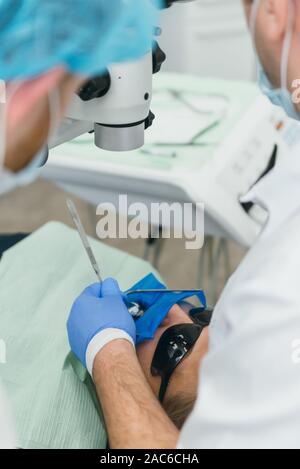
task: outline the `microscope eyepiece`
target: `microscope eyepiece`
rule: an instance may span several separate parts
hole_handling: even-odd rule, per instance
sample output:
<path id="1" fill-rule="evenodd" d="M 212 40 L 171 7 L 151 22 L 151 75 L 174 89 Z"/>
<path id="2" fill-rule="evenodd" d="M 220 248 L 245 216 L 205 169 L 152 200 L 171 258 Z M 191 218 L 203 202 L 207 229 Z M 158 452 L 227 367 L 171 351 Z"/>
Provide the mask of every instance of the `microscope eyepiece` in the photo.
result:
<path id="1" fill-rule="evenodd" d="M 100 76 L 95 77 L 90 79 L 85 83 L 81 87 L 78 92 L 78 96 L 85 102 L 90 101 L 96 98 L 100 98 L 106 95 L 110 88 L 111 84 L 111 77 L 108 69 L 105 73 Z"/>

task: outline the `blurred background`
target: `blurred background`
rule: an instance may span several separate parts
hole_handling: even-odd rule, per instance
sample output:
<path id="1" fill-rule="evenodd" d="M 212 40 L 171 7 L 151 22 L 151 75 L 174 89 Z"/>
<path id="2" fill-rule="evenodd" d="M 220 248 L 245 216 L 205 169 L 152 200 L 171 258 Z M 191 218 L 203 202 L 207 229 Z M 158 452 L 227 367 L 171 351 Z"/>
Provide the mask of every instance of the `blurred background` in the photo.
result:
<path id="1" fill-rule="evenodd" d="M 175 3 L 171 8 L 163 13 L 163 33 L 161 43 L 168 56 L 164 70 L 195 74 L 203 77 L 215 77 L 227 79 L 255 80 L 255 59 L 249 34 L 246 24 L 241 0 L 196 0 L 183 6 Z"/>
<path id="2" fill-rule="evenodd" d="M 163 33 L 159 43 L 167 55 L 167 60 L 162 70 L 208 77 L 250 81 L 255 79 L 255 62 L 251 44 L 245 22 L 240 0 L 199 0 L 186 5 L 175 5 L 163 14 Z M 16 190 L 0 199 L 0 233 L 33 232 L 49 220 L 58 220 L 72 226 L 65 204 L 66 195 L 63 190 L 49 182 L 40 179 L 29 187 Z M 195 251 L 185 251 L 184 241 L 168 240 L 164 244 L 158 268 L 165 281 L 173 288 L 197 286 L 198 265 L 201 260 L 201 252 L 195 256 Z M 95 237 L 95 208 L 73 196 L 88 233 Z M 116 240 L 105 242 L 140 257 L 144 257 L 145 241 Z M 233 242 L 229 242 L 230 268 L 232 272 L 240 262 L 246 251 Z M 225 278 L 221 268 L 218 280 L 218 294 L 222 290 Z"/>

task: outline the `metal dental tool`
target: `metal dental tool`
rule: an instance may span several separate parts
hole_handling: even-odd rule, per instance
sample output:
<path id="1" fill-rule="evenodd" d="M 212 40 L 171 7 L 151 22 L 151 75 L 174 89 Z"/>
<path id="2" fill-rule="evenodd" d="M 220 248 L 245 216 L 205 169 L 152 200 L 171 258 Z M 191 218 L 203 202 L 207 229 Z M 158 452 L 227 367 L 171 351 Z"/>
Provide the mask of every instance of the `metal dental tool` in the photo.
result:
<path id="1" fill-rule="evenodd" d="M 193 296 L 198 293 L 202 293 L 204 291 L 199 289 L 195 289 L 191 290 L 181 289 L 176 290 L 164 289 L 149 289 L 147 290 L 134 290 L 127 292 L 127 295 L 139 294 L 150 293 L 191 293 Z"/>
<path id="2" fill-rule="evenodd" d="M 74 203 L 71 199 L 67 199 L 67 205 L 70 213 L 78 232 L 85 250 L 87 254 L 93 269 L 95 273 L 98 278 L 100 283 L 102 283 L 102 279 L 99 266 L 96 260 L 85 231 L 78 212 L 76 207 Z"/>
<path id="3" fill-rule="evenodd" d="M 101 285 L 102 279 L 99 266 L 97 262 L 91 246 L 89 242 L 77 209 L 74 203 L 71 199 L 67 199 L 67 206 L 74 223 L 76 227 L 80 237 L 85 250 L 87 254 L 93 269 Z M 143 316 L 144 312 L 142 308 L 138 303 L 132 302 L 126 302 L 126 306 L 128 307 L 128 312 L 135 318 Z"/>

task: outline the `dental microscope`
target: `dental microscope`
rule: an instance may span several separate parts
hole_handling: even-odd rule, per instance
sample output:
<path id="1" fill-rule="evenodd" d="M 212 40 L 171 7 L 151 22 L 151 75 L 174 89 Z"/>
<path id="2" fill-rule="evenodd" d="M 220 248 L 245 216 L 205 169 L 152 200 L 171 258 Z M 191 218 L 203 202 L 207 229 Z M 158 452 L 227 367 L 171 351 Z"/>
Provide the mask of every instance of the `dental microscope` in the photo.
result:
<path id="1" fill-rule="evenodd" d="M 71 140 L 87 132 L 94 132 L 95 145 L 101 149 L 111 151 L 129 151 L 141 148 L 144 144 L 144 138 L 145 130 L 151 126 L 155 117 L 150 108 L 152 96 L 152 76 L 160 71 L 162 64 L 166 60 L 166 56 L 154 38 L 160 35 L 161 29 L 157 28 L 153 31 L 154 36 L 153 45 L 149 44 L 149 52 L 138 60 L 119 64 L 111 64 L 101 76 L 91 77 L 78 91 L 74 98 L 60 127 L 50 142 L 50 148 Z M 168 8 L 174 3 L 192 1 L 190 0 L 163 0 L 162 9 Z"/>

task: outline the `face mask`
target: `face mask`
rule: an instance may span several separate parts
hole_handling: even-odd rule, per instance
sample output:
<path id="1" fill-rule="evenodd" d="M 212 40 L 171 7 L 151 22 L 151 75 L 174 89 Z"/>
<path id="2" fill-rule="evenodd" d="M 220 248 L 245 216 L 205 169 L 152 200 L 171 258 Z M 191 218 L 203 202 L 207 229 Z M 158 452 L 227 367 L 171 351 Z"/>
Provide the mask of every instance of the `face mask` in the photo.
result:
<path id="1" fill-rule="evenodd" d="M 292 101 L 291 93 L 285 88 L 275 89 L 272 85 L 267 76 L 260 62 L 258 62 L 258 83 L 260 88 L 264 95 L 266 95 L 273 104 L 282 108 L 291 119 L 300 120 L 300 116 L 295 107 Z"/>
<path id="2" fill-rule="evenodd" d="M 287 115 L 291 118 L 296 120 L 300 120 L 300 116 L 293 103 L 291 93 L 289 92 L 287 83 L 289 54 L 292 40 L 294 17 L 294 6 L 291 0 L 289 0 L 288 23 L 288 30 L 285 37 L 283 46 L 281 62 L 281 88 L 275 89 L 268 78 L 258 57 L 258 79 L 259 85 L 262 91 L 274 105 L 278 106 L 284 109 Z M 255 0 L 252 9 L 250 26 L 254 44 L 255 45 L 256 22 L 260 0 Z"/>
<path id="3" fill-rule="evenodd" d="M 0 169 L 0 195 L 4 194 L 13 190 L 19 187 L 27 185 L 33 182 L 39 176 L 41 168 L 46 162 L 48 158 L 48 147 L 46 144 L 35 156 L 26 168 L 21 171 L 17 173 L 13 173 L 9 171 L 4 168 Z"/>
<path id="4" fill-rule="evenodd" d="M 6 119 L 7 109 L 5 104 L 2 109 L 0 124 L 0 195 L 8 192 L 18 187 L 30 184 L 38 177 L 42 166 L 44 166 L 48 158 L 48 152 L 49 154 L 47 143 L 42 147 L 32 159 L 28 165 L 22 170 L 17 173 L 13 173 L 9 171 L 4 167 L 4 163 L 6 148 Z M 59 120 L 60 112 L 60 100 L 58 91 L 54 88 L 48 95 L 50 118 L 50 122 L 49 139 L 54 134 Z M 10 93 L 8 100 L 8 104 L 12 96 L 17 90 L 20 85 L 16 85 Z"/>

